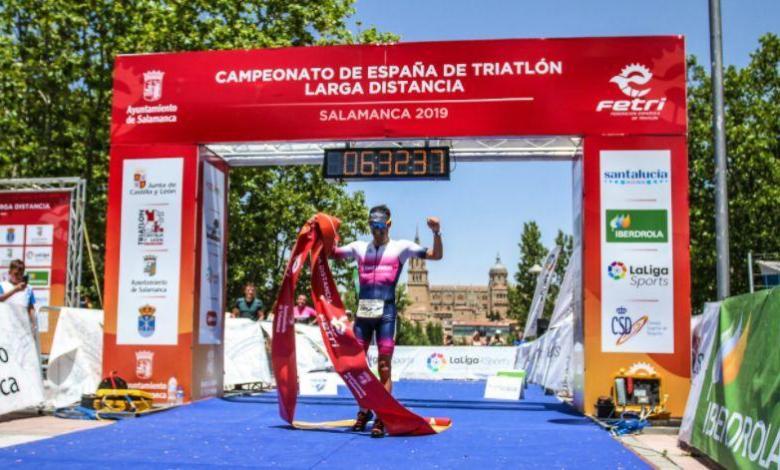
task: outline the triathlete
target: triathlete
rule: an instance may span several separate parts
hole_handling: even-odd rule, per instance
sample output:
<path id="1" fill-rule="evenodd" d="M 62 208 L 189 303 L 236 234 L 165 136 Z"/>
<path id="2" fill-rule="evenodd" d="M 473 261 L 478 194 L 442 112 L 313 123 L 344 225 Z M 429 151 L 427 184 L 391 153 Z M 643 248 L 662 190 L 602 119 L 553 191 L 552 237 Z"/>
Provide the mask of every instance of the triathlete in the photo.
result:
<path id="1" fill-rule="evenodd" d="M 397 311 L 395 303 L 395 291 L 404 263 L 411 257 L 440 260 L 443 255 L 439 218 L 434 217 L 427 218 L 427 224 L 433 233 L 433 249 L 426 249 L 416 243 L 406 240 L 391 240 L 388 235 L 391 224 L 391 212 L 384 204 L 372 208 L 369 212 L 369 224 L 373 238 L 372 242 L 356 241 L 336 249 L 333 256 L 338 259 L 356 259 L 358 264 L 360 290 L 359 303 L 353 329 L 359 343 L 366 352 L 375 334 L 378 348 L 378 365 L 380 380 L 388 391 L 392 392 L 391 364 L 395 341 Z M 374 415 L 370 410 L 360 409 L 352 431 L 363 431 Z M 384 423 L 377 417 L 374 421 L 371 431 L 371 437 L 384 437 Z"/>

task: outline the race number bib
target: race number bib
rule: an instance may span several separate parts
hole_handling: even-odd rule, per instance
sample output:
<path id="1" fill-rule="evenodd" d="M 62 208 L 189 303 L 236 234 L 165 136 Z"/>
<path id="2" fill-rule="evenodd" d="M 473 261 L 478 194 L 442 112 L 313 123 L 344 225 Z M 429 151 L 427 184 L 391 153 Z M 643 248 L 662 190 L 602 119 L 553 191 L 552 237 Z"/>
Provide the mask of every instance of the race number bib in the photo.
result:
<path id="1" fill-rule="evenodd" d="M 356 315 L 357 318 L 364 318 L 371 319 L 380 318 L 383 314 L 385 301 L 381 299 L 359 299 L 358 309 Z"/>

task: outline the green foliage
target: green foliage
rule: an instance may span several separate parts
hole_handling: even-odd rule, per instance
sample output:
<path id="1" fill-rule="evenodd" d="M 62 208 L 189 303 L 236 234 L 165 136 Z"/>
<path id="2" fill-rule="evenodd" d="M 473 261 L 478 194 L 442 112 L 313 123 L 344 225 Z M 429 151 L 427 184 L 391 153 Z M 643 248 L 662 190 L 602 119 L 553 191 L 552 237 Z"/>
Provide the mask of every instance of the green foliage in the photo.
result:
<path id="1" fill-rule="evenodd" d="M 751 57 L 749 65 L 742 69 L 728 67 L 724 72 L 725 125 L 728 162 L 728 176 L 731 291 L 733 295 L 748 292 L 748 279 L 746 257 L 748 252 L 780 252 L 780 236 L 776 233 L 780 222 L 780 156 L 780 37 L 771 33 L 760 38 L 760 47 Z M 690 211 L 692 294 L 692 304 L 695 310 L 700 309 L 705 301 L 716 299 L 714 193 L 714 158 L 712 125 L 711 86 L 710 78 L 703 67 L 691 56 L 688 67 L 688 84 Z"/>
<path id="2" fill-rule="evenodd" d="M 361 191 L 350 196 L 342 185 L 331 184 L 323 180 L 319 168 L 299 167 L 238 169 L 232 172 L 229 204 L 230 212 L 230 235 L 228 247 L 228 282 L 230 298 L 236 298 L 241 295 L 242 286 L 247 280 L 257 284 L 259 298 L 268 306 L 273 303 L 284 272 L 290 251 L 296 240 L 298 231 L 306 220 L 317 212 L 326 212 L 342 219 L 340 234 L 345 240 L 354 239 L 358 234 L 367 230 L 366 216 L 367 210 Z M 351 271 L 345 263 L 334 263 L 334 274 L 340 285 L 348 287 Z M 299 282 L 299 286 L 309 286 L 310 273 L 305 268 Z"/>
<path id="3" fill-rule="evenodd" d="M 524 223 L 519 245 L 520 249 L 520 258 L 514 278 L 515 283 L 509 290 L 509 308 L 508 317 L 518 321 L 520 325 L 524 325 L 533 297 L 537 275 L 528 271 L 535 265 L 542 263 L 547 251 L 541 242 L 541 232 L 535 221 Z"/>
<path id="4" fill-rule="evenodd" d="M 403 315 L 399 315 L 397 320 L 398 322 L 397 327 L 396 344 L 401 345 L 429 345 L 430 341 L 419 322 L 407 320 Z"/>
<path id="5" fill-rule="evenodd" d="M 428 322 L 425 327 L 425 333 L 427 337 L 429 345 L 443 345 L 443 328 L 441 324 L 436 324 Z"/>
<path id="6" fill-rule="evenodd" d="M 272 47 L 323 44 L 394 41 L 398 37 L 369 28 L 356 35 L 349 31 L 346 19 L 354 13 L 352 0 L 230 0 L 153 1 L 142 0 L 74 2 L 70 0 L 4 0 L 0 5 L 0 174 L 3 178 L 79 176 L 87 179 L 87 225 L 101 276 L 103 272 L 103 260 L 113 60 L 116 55 L 132 53 Z M 317 182 L 317 169 L 300 168 L 286 176 L 278 169 L 253 172 L 238 171 L 231 181 L 231 251 L 231 281 L 254 279 L 263 286 L 263 300 L 268 302 L 270 289 L 278 280 L 279 264 L 285 251 L 278 244 L 289 239 L 315 208 L 334 210 L 343 217 L 349 234 L 360 228 L 353 218 L 362 196 L 348 196 L 343 187 L 334 186 L 304 195 Z M 83 276 L 87 292 L 93 297 L 102 280 L 95 284 L 91 276 Z M 252 224 L 245 224 L 240 220 L 255 209 L 268 218 L 250 217 Z M 249 196 L 252 206 L 236 200 L 254 189 L 262 192 Z M 271 198 L 301 193 L 293 203 Z M 269 211 L 276 205 L 287 210 L 278 214 Z M 299 184 L 283 189 L 275 185 Z M 238 288 L 231 284 L 231 294 Z"/>

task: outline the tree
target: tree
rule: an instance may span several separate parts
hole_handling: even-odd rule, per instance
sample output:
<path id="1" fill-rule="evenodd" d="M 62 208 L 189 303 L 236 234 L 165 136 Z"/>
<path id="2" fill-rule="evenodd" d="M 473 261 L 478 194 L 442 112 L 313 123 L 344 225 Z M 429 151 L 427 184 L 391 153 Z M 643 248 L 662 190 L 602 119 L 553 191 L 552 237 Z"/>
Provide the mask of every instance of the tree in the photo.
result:
<path id="1" fill-rule="evenodd" d="M 113 60 L 117 54 L 132 53 L 249 48 L 364 42 L 388 42 L 397 38 L 370 28 L 355 36 L 348 30 L 347 19 L 354 13 L 352 0 L 249 0 L 240 2 L 222 1 L 129 1 L 4 0 L 0 5 L 0 174 L 4 177 L 82 176 L 87 179 L 87 226 L 96 257 L 99 275 L 103 274 L 103 261 Z M 317 181 L 318 169 L 308 168 L 292 172 L 291 177 L 282 177 L 283 171 L 237 172 L 231 183 L 231 219 L 232 249 L 245 250 L 231 254 L 233 280 L 254 275 L 265 284 L 273 284 L 277 272 L 268 268 L 280 259 L 278 249 L 265 268 L 250 261 L 265 247 L 291 238 L 289 212 L 283 215 L 285 226 L 275 231 L 276 217 L 271 217 L 258 225 L 237 227 L 244 236 L 253 228 L 263 229 L 246 241 L 235 241 L 234 225 L 242 223 L 236 218 L 252 208 L 236 202 L 250 187 L 263 192 L 252 197 L 253 203 L 266 207 L 273 205 L 269 195 L 298 193 L 304 200 L 295 207 L 312 207 L 327 197 L 334 197 L 331 207 L 342 208 L 349 232 L 359 227 L 351 218 L 360 200 L 347 196 L 342 185 L 320 190 L 314 195 L 304 194 L 291 187 L 288 192 L 276 191 L 274 185 L 292 181 L 305 191 Z M 93 296 L 103 282 L 84 275 L 85 289 Z M 295 222 L 302 223 L 311 212 L 307 213 Z"/>
<path id="2" fill-rule="evenodd" d="M 509 295 L 509 311 L 508 316 L 518 321 L 522 326 L 525 322 L 533 298 L 537 275 L 529 271 L 534 265 L 542 263 L 547 252 L 541 241 L 541 233 L 536 221 L 524 222 L 520 243 L 520 259 L 518 263 L 517 271 L 514 276 L 515 285 L 510 288 Z"/>
<path id="3" fill-rule="evenodd" d="M 427 322 L 425 328 L 425 334 L 427 337 L 429 345 L 443 345 L 443 329 L 441 324 L 435 324 L 431 322 Z"/>
<path id="4" fill-rule="evenodd" d="M 780 139 L 780 38 L 772 33 L 760 38 L 760 48 L 752 54 L 750 64 L 741 70 L 731 66 L 724 71 L 725 124 L 727 149 L 730 240 L 730 268 L 731 290 L 733 295 L 747 292 L 748 279 L 746 258 L 748 251 L 765 252 L 780 252 L 780 238 L 776 232 L 780 222 Z M 690 192 L 689 196 L 690 212 L 692 299 L 694 310 L 700 309 L 705 301 L 716 300 L 716 267 L 714 201 L 714 170 L 711 93 L 711 81 L 704 68 L 691 56 L 688 66 L 689 166 Z"/>
<path id="5" fill-rule="evenodd" d="M 319 211 L 328 212 L 343 220 L 339 233 L 346 240 L 351 240 L 367 229 L 366 218 L 367 209 L 361 191 L 349 196 L 342 186 L 325 182 L 319 169 L 314 170 L 309 167 L 272 167 L 243 169 L 233 172 L 231 179 L 231 196 L 229 201 L 230 233 L 228 248 L 228 281 L 230 298 L 236 298 L 241 295 L 242 285 L 247 281 L 256 282 L 259 298 L 269 305 L 274 301 L 292 248 L 296 239 L 298 230 L 309 217 Z M 343 287 L 350 287 L 351 266 L 346 263 L 332 263 L 333 271 L 338 283 Z M 304 268 L 298 286 L 308 286 L 310 278 L 309 270 Z"/>

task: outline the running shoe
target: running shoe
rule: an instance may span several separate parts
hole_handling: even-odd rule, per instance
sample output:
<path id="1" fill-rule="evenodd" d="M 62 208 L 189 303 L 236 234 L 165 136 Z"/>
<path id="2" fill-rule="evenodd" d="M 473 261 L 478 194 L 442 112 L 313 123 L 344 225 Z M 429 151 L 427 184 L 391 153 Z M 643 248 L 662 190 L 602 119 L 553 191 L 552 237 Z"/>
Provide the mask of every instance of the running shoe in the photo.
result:
<path id="1" fill-rule="evenodd" d="M 351 430 L 355 432 L 360 432 L 364 431 L 366 427 L 368 422 L 373 418 L 373 413 L 369 410 L 365 411 L 358 411 L 358 413 L 355 422 L 352 427 Z"/>

